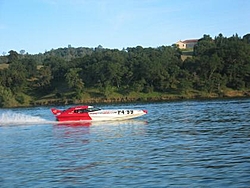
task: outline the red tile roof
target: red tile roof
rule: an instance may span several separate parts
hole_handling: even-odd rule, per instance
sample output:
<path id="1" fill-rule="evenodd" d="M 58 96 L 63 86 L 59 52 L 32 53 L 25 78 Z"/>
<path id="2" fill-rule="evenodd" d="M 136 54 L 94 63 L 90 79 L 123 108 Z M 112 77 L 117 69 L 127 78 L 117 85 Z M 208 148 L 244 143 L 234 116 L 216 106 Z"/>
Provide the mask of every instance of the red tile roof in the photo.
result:
<path id="1" fill-rule="evenodd" d="M 198 39 L 192 39 L 183 41 L 182 42 L 187 44 L 188 43 L 197 43 L 198 41 Z"/>

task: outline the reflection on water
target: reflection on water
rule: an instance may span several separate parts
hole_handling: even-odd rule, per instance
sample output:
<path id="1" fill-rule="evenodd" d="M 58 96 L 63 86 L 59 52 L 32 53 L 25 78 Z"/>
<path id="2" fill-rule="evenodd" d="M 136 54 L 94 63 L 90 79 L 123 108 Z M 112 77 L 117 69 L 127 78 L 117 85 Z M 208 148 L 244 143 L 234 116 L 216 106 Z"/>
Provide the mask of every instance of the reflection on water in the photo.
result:
<path id="1" fill-rule="evenodd" d="M 147 124 L 147 122 L 146 121 L 130 119 L 129 120 L 109 121 L 86 121 L 70 122 L 56 122 L 56 125 L 59 127 L 67 126 L 71 127 L 78 126 L 109 126 L 116 126 L 125 124 L 130 125 L 136 125 L 143 124 Z"/>
<path id="2" fill-rule="evenodd" d="M 87 138 L 101 133 L 101 135 L 99 135 L 99 138 L 106 136 L 109 138 L 113 136 L 114 137 L 121 137 L 125 135 L 123 134 L 144 134 L 145 132 L 145 127 L 143 126 L 147 125 L 147 122 L 142 120 L 124 120 L 120 121 L 111 121 L 97 122 L 99 121 L 93 122 L 88 121 L 86 122 L 62 123 L 54 125 L 54 127 L 53 131 L 56 137 L 66 138 L 70 139 L 71 138 L 75 139 L 80 137 L 81 138 Z"/>
<path id="3" fill-rule="evenodd" d="M 189 101 L 162 103 L 140 104 L 140 108 L 148 109 L 149 113 L 145 117 L 132 120 L 113 122 L 83 122 L 76 124 L 63 124 L 53 121 L 53 117 L 50 113 L 49 108 L 42 108 L 31 110 L 19 109 L 14 113 L 29 114 L 44 114 L 41 118 L 45 117 L 46 122 L 35 123 L 28 126 L 20 126 L 16 124 L 9 126 L 0 126 L 0 181 L 1 187 L 249 187 L 250 183 L 250 100 L 239 100 Z M 124 108 L 128 107 L 132 104 L 122 104 Z"/>

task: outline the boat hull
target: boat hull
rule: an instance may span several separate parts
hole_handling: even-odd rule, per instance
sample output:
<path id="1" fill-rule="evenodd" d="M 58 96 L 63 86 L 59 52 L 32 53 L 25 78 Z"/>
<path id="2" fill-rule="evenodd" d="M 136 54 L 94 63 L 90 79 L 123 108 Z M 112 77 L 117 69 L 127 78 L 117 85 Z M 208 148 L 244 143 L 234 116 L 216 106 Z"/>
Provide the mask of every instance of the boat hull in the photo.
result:
<path id="1" fill-rule="evenodd" d="M 57 115 L 56 116 L 57 121 L 102 121 L 119 120 L 123 120 L 136 118 L 141 116 L 147 114 L 147 111 L 145 110 L 131 110 L 125 109 L 127 110 L 100 110 L 92 112 L 84 113 L 76 113 L 72 112 L 66 113 L 60 113 Z"/>

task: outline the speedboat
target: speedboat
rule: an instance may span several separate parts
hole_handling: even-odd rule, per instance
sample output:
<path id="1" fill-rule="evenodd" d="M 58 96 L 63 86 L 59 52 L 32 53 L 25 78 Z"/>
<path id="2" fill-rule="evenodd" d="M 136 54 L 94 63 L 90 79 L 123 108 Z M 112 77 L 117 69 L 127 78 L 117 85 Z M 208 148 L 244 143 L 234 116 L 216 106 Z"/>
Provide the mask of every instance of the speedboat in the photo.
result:
<path id="1" fill-rule="evenodd" d="M 135 118 L 143 115 L 147 114 L 147 110 L 133 109 L 113 109 L 103 110 L 99 108 L 97 108 L 93 106 L 74 106 L 76 107 L 71 107 L 65 110 L 61 110 L 54 108 L 50 109 L 55 116 L 58 122 L 59 121 L 72 121 L 70 122 L 79 121 L 102 121 L 119 120 L 123 120 Z"/>

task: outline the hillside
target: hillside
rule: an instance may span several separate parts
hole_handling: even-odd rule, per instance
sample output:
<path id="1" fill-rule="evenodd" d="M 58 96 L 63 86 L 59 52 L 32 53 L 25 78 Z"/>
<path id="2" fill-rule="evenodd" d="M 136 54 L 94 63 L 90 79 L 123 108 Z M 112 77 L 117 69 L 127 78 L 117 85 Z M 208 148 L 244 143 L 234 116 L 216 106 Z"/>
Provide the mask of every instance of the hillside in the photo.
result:
<path id="1" fill-rule="evenodd" d="M 227 38 L 221 34 L 213 39 L 209 35 L 205 35 L 198 42 L 192 51 L 182 51 L 175 46 L 162 46 L 155 48 L 144 48 L 140 46 L 121 50 L 111 49 L 105 49 L 100 46 L 94 49 L 86 48 L 63 48 L 36 55 L 23 54 L 21 55 L 14 51 L 10 51 L 8 56 L 1 56 L 0 73 L 0 107 L 65 104 L 80 103 L 119 102 L 152 101 L 187 99 L 229 97 L 249 97 L 250 85 L 250 34 L 246 35 L 242 38 L 237 35 Z"/>

